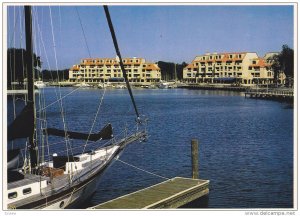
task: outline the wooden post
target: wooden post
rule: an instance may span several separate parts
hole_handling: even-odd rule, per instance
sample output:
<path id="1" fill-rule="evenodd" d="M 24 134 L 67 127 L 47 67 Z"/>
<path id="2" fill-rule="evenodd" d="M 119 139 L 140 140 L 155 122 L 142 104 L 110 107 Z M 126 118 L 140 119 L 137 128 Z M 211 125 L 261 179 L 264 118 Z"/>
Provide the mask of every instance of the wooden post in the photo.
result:
<path id="1" fill-rule="evenodd" d="M 198 140 L 196 139 L 192 139 L 191 144 L 191 148 L 192 164 L 192 178 L 194 179 L 198 179 L 199 177 L 199 171 L 198 156 L 199 158 L 198 153 Z"/>

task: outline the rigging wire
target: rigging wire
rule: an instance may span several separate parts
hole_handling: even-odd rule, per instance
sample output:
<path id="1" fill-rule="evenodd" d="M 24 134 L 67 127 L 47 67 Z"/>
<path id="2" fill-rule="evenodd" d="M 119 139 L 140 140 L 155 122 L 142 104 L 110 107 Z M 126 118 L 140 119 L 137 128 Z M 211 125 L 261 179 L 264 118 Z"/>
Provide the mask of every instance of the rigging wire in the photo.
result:
<path id="1" fill-rule="evenodd" d="M 49 10 L 50 18 L 51 28 L 52 38 L 54 54 L 57 77 L 59 82 L 58 65 L 56 49 L 56 46 L 54 32 L 53 24 L 52 13 L 51 6 L 49 6 Z M 68 157 L 69 155 L 68 148 L 70 145 L 69 139 L 67 135 L 67 128 L 64 115 L 64 111 L 62 101 L 63 100 L 60 100 L 59 103 L 60 104 L 61 116 L 65 133 L 65 137 L 67 152 Z M 59 98 L 61 99 L 61 93 L 60 85 L 58 85 L 59 91 Z M 73 153 L 71 149 L 71 154 L 73 157 Z"/>
<path id="2" fill-rule="evenodd" d="M 87 40 L 83 26 L 80 16 L 79 12 L 78 11 L 77 7 L 75 7 L 77 13 L 77 17 L 78 16 L 81 27 L 83 34 L 84 39 L 88 53 L 90 58 L 91 58 L 91 53 L 88 45 Z"/>
<path id="3" fill-rule="evenodd" d="M 105 88 L 103 93 L 99 104 L 94 118 L 91 128 L 89 132 L 89 134 L 85 143 L 82 153 L 83 154 L 85 150 L 87 144 L 90 136 L 92 132 L 98 116 L 100 109 L 102 105 L 103 100 L 106 90 L 106 88 Z"/>
<path id="4" fill-rule="evenodd" d="M 13 38 L 13 45 L 14 49 L 13 54 L 13 71 L 12 75 L 11 82 L 16 81 L 16 37 L 15 35 L 16 31 L 14 31 Z M 16 117 L 16 111 L 15 100 L 16 102 L 15 94 L 13 94 L 13 104 L 14 120 Z M 14 6 L 14 22 L 18 23 L 16 21 L 16 6 Z M 12 85 L 12 89 L 15 89 L 15 87 L 16 86 Z"/>
<path id="5" fill-rule="evenodd" d="M 39 110 L 38 111 L 46 110 L 47 108 L 55 104 L 56 103 L 60 102 L 61 100 L 68 96 L 72 94 L 79 89 L 83 87 L 79 86 L 80 87 L 76 88 L 70 92 L 60 98 L 53 102 L 47 105 Z"/>
<path id="6" fill-rule="evenodd" d="M 41 44 L 45 55 L 46 62 L 48 66 L 49 69 L 50 67 L 50 65 L 47 52 L 46 51 L 45 44 L 43 39 L 43 35 L 38 21 L 37 24 L 37 29 L 39 34 L 40 42 L 39 44 Z M 44 115 L 45 122 L 44 126 L 46 129 L 47 125 L 46 116 L 46 112 L 43 110 L 38 110 L 37 112 L 40 113 L 43 111 Z M 48 155 L 50 155 L 50 151 L 48 144 L 48 136 L 46 133 L 46 139 Z M 54 87 L 55 93 L 56 98 L 58 98 L 58 95 L 56 87 L 55 89 Z M 45 107 L 45 97 L 43 97 L 43 106 L 41 107 Z M 37 15 L 35 17 L 36 20 L 41 20 L 39 19 L 38 18 L 38 13 L 36 13 Z M 42 10 L 42 21 L 43 19 L 43 15 L 44 15 L 43 11 L 43 7 Z M 52 81 L 53 79 L 52 73 L 50 73 Z M 50 160 L 50 156 L 49 156 L 48 160 Z M 44 90 L 43 93 L 42 95 L 44 95 Z"/>
<path id="7" fill-rule="evenodd" d="M 13 34 L 15 34 L 17 26 L 17 20 L 14 20 L 14 26 L 12 32 L 13 30 Z M 10 48 L 12 44 L 12 42 L 14 39 L 14 37 L 12 37 L 8 44 L 9 44 Z M 9 14 L 9 9 L 8 12 Z M 13 7 L 15 7 L 14 5 Z M 18 18 L 18 17 L 17 16 L 17 18 Z M 8 26 L 9 26 L 9 25 L 8 24 Z"/>
<path id="8" fill-rule="evenodd" d="M 22 73 L 23 77 L 22 75 L 23 78 L 22 83 L 24 87 L 25 70 L 24 55 L 24 50 L 26 49 L 23 49 L 23 31 L 24 29 L 22 23 L 25 24 L 22 21 L 21 17 L 22 9 L 21 11 L 21 6 L 19 7 L 19 11 L 20 27 L 20 45 L 21 53 L 22 61 L 21 59 L 22 65 Z M 27 100 L 23 100 L 25 101 L 25 105 L 27 104 Z"/>
<path id="9" fill-rule="evenodd" d="M 9 53 L 10 57 L 10 63 L 9 61 L 10 67 L 10 77 L 11 87 L 14 91 L 13 78 L 14 78 L 13 75 L 13 67 L 15 68 L 15 61 L 13 66 L 12 68 L 12 49 Z M 11 40 L 11 44 L 13 40 L 14 42 L 15 40 L 15 32 L 16 28 L 15 30 L 17 23 L 16 25 L 15 16 L 15 6 L 14 8 L 14 13 L 13 20 L 15 27 L 13 31 L 12 39 Z M 15 96 L 13 93 L 12 97 L 13 101 L 13 118 L 15 119 L 16 117 L 15 108 L 16 110 L 15 105 Z M 11 144 L 11 145 L 12 150 L 14 146 L 14 142 L 12 139 Z M 9 12 L 8 10 L 8 14 L 9 16 Z"/>
<path id="10" fill-rule="evenodd" d="M 43 133 L 43 128 L 45 127 L 46 121 L 45 111 L 44 111 L 37 112 L 37 113 L 39 117 L 35 119 L 40 120 L 38 125 L 40 129 L 39 131 L 39 135 L 37 132 L 37 137 L 39 137 L 41 148 L 41 163 L 45 162 L 44 161 L 45 148 L 45 144 L 47 141 L 47 139 L 45 139 L 45 135 Z M 33 6 L 32 10 L 33 18 L 33 34 L 35 41 L 34 45 L 35 44 L 34 48 L 35 50 L 36 56 L 41 56 L 41 45 L 40 47 L 41 42 L 38 38 L 38 13 Z M 44 89 L 42 87 L 40 90 L 39 88 L 38 101 L 39 102 L 38 104 L 40 111 L 43 106 L 44 93 Z M 40 72 L 41 72 L 41 68 L 37 63 L 37 67 L 38 67 L 39 67 L 39 71 L 38 70 L 36 67 L 36 70 L 34 71 Z M 38 78 L 39 76 L 41 74 L 38 74 Z"/>

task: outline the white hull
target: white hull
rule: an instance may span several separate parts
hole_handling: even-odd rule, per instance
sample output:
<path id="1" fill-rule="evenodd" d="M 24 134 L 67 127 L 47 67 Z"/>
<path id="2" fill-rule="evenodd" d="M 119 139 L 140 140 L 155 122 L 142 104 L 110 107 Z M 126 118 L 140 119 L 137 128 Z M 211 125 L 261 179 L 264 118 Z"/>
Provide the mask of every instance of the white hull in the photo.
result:
<path id="1" fill-rule="evenodd" d="M 43 209 L 57 209 L 72 208 L 78 206 L 89 198 L 95 191 L 97 187 L 101 174 L 100 174 L 83 187 L 65 197 L 61 199 L 59 199 L 53 204 L 47 206 Z"/>
<path id="2" fill-rule="evenodd" d="M 72 208 L 79 206 L 93 194 L 97 187 L 98 180 L 105 171 L 113 162 L 115 157 L 118 157 L 126 145 L 135 141 L 145 138 L 145 132 L 138 132 L 120 140 L 112 145 L 107 146 L 95 151 L 73 156 L 79 159 L 75 161 L 66 162 L 64 173 L 52 179 L 52 180 L 48 177 L 30 174 L 27 174 L 27 178 L 15 182 L 9 183 L 8 190 L 9 203 L 8 203 L 8 209 L 14 208 L 19 209 L 57 209 Z M 54 162 L 45 163 L 45 166 L 54 167 Z M 30 187 L 30 193 L 23 195 L 24 191 Z"/>
<path id="3" fill-rule="evenodd" d="M 86 87 L 90 87 L 92 86 L 86 83 L 83 82 L 81 83 L 76 84 L 73 86 L 78 87 L 85 88 Z"/>

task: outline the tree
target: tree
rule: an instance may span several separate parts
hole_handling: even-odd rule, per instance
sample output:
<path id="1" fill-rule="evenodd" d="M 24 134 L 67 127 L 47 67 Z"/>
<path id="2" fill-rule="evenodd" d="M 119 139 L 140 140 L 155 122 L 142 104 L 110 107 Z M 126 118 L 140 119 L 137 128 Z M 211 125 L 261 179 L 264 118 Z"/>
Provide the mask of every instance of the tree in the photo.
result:
<path id="1" fill-rule="evenodd" d="M 57 70 L 59 71 L 53 70 L 43 70 L 42 73 L 42 77 L 43 81 L 55 81 L 55 80 L 59 81 L 63 81 L 69 79 L 69 69 L 65 69 L 61 70 Z"/>
<path id="2" fill-rule="evenodd" d="M 157 63 L 159 67 L 161 70 L 161 76 L 163 80 L 167 80 L 168 81 L 177 78 L 178 80 L 182 80 L 183 78 L 183 68 L 187 66 L 188 64 L 185 62 L 183 62 L 180 64 L 175 63 L 171 62 L 158 61 Z M 175 69 L 176 71 L 176 76 L 175 73 Z M 175 67 L 176 65 L 176 69 Z"/>
<path id="3" fill-rule="evenodd" d="M 283 70 L 287 77 L 294 77 L 294 50 L 290 48 L 286 45 L 284 45 L 283 44 L 281 53 L 279 55 L 279 59 L 282 66 L 282 70 Z"/>
<path id="4" fill-rule="evenodd" d="M 279 54 L 275 55 L 274 55 L 268 59 L 271 63 L 271 67 L 274 73 L 274 80 L 276 84 L 278 81 L 278 79 L 279 73 L 284 72 L 287 78 L 287 82 L 288 81 L 294 77 L 294 50 L 288 47 L 288 45 L 284 45 L 282 46 L 282 50 Z"/>

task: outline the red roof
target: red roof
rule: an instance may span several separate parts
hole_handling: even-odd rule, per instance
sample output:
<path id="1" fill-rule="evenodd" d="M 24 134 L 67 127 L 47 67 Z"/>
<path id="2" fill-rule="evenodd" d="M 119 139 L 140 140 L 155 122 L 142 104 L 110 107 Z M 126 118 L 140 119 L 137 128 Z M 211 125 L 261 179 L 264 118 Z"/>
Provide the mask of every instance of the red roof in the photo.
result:
<path id="1" fill-rule="evenodd" d="M 256 64 L 252 64 L 248 66 L 256 67 L 260 67 L 261 68 L 266 67 L 272 65 L 268 63 L 266 63 L 265 59 L 261 58 L 258 58 L 253 60 L 256 60 Z"/>

